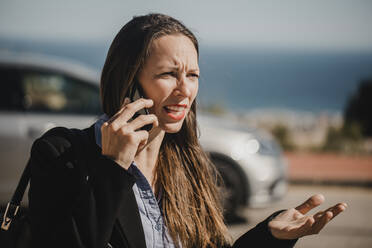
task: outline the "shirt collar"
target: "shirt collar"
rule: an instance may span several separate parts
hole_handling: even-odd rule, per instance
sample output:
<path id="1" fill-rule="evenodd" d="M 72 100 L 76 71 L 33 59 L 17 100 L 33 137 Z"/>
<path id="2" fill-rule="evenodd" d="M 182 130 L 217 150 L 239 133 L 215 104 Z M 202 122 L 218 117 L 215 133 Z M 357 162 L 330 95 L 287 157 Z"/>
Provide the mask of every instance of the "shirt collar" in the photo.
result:
<path id="1" fill-rule="evenodd" d="M 95 122 L 94 126 L 95 134 L 95 140 L 97 145 L 102 148 L 101 137 L 102 137 L 101 132 L 101 127 L 103 124 L 105 122 L 109 120 L 109 117 L 105 114 L 104 114 L 99 117 L 99 119 Z"/>

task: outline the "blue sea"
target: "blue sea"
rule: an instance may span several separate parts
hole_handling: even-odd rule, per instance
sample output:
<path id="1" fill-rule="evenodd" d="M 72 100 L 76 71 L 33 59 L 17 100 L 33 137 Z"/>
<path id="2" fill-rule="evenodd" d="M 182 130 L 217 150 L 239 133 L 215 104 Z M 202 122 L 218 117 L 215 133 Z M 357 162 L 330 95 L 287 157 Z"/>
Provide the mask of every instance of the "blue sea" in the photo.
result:
<path id="1" fill-rule="evenodd" d="M 333 112 L 342 112 L 345 105 L 350 96 L 356 92 L 359 82 L 363 79 L 372 77 L 372 51 L 368 52 L 320 51 L 238 48 L 228 48 L 210 47 L 206 45 L 201 45 L 200 61 L 201 75 L 198 101 L 204 105 L 214 104 L 230 110 L 241 112 L 259 109 L 278 108 L 312 112 L 317 113 L 326 111 Z M 34 52 L 59 56 L 79 61 L 98 70 L 102 68 L 109 45 L 109 43 L 84 43 L 72 42 L 64 43 L 10 40 L 12 39 L 0 39 L 0 49 Z"/>

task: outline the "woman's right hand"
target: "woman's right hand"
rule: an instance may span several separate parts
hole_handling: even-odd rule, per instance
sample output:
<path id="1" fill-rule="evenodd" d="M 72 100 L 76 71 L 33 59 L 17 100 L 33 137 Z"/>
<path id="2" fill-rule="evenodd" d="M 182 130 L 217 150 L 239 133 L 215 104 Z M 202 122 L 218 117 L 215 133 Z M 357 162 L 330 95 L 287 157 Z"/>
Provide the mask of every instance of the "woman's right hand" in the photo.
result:
<path id="1" fill-rule="evenodd" d="M 158 127 L 158 122 L 157 117 L 153 114 L 141 115 L 132 121 L 128 122 L 138 110 L 145 108 L 149 108 L 154 105 L 152 99 L 145 99 L 141 98 L 129 104 L 129 99 L 126 98 L 122 107 L 111 119 L 104 123 L 101 128 L 102 138 L 102 155 L 109 157 L 125 169 L 128 169 L 132 162 L 138 150 L 145 146 L 149 136 L 149 132 L 145 130 L 141 130 L 140 128 L 148 124 L 153 124 L 153 127 Z"/>

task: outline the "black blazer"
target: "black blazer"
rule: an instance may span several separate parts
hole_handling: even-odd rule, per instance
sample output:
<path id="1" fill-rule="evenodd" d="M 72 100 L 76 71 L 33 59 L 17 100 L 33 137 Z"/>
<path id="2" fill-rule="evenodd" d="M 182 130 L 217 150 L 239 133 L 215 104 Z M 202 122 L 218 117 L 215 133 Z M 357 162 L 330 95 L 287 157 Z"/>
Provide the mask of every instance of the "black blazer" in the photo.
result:
<path id="1" fill-rule="evenodd" d="M 54 128 L 35 141 L 32 147 L 30 159 L 31 167 L 31 176 L 29 194 L 29 206 L 33 247 L 104 248 L 110 245 L 115 248 L 124 248 L 128 247 L 141 248 L 146 247 L 143 229 L 135 197 L 132 188 L 135 182 L 134 177 L 112 160 L 101 155 L 101 148 L 95 144 L 94 125 L 86 129 L 73 131 L 66 128 Z M 267 223 L 276 213 L 245 234 L 234 243 L 233 247 L 293 247 L 297 240 L 279 240 L 274 238 L 268 230 Z"/>

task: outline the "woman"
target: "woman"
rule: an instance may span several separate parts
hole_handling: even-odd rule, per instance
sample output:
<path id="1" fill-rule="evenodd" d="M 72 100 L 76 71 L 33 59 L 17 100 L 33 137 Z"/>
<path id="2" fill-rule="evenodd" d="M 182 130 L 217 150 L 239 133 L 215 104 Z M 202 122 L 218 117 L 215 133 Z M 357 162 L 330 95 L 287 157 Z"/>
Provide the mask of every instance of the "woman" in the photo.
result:
<path id="1" fill-rule="evenodd" d="M 34 142 L 31 154 L 32 173 L 29 199 L 34 247 L 225 247 L 231 247 L 224 222 L 216 188 L 217 175 L 200 146 L 197 137 L 196 108 L 195 98 L 197 94 L 199 73 L 198 60 L 198 44 L 194 35 L 180 22 L 166 15 L 151 14 L 134 18 L 121 29 L 110 47 L 101 77 L 101 97 L 104 114 L 92 127 L 77 132 L 62 128 L 53 129 Z M 232 247 L 293 247 L 297 238 L 319 232 L 329 220 L 345 209 L 346 204 L 338 204 L 313 216 L 304 216 L 308 211 L 323 202 L 322 195 L 315 195 L 297 208 L 275 213 L 240 238 Z M 137 87 L 145 98 L 129 101 L 130 90 Z M 148 109 L 149 114 L 135 115 L 143 109 Z M 148 125 L 152 126 L 150 131 L 144 129 Z"/>

